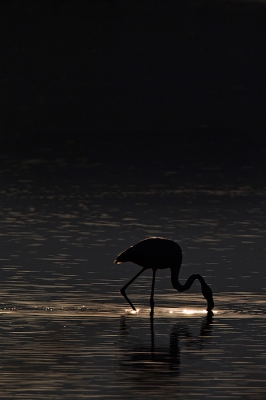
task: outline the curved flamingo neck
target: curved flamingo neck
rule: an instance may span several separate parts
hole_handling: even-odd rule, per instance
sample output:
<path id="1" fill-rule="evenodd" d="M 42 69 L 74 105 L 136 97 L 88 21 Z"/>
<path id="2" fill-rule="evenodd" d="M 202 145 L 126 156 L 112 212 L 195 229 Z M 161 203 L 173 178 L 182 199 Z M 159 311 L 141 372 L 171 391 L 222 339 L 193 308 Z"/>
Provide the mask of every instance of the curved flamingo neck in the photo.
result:
<path id="1" fill-rule="evenodd" d="M 200 282 L 201 286 L 201 290 L 204 297 L 207 301 L 208 305 L 207 306 L 208 313 L 209 312 L 213 309 L 214 305 L 213 297 L 211 288 L 207 285 L 204 279 L 201 275 L 197 274 L 194 274 L 189 277 L 185 283 L 186 284 L 181 284 L 178 279 L 180 267 L 178 268 L 171 268 L 171 279 L 172 285 L 177 291 L 182 292 L 188 290 L 196 279 Z"/>
<path id="2" fill-rule="evenodd" d="M 184 284 L 181 284 L 179 280 L 179 274 L 180 268 L 176 268 L 172 269 L 171 267 L 171 278 L 172 286 L 177 290 L 181 292 L 184 291 L 188 290 L 196 279 L 201 280 L 200 278 L 202 278 L 200 275 L 194 274 L 190 276 Z"/>

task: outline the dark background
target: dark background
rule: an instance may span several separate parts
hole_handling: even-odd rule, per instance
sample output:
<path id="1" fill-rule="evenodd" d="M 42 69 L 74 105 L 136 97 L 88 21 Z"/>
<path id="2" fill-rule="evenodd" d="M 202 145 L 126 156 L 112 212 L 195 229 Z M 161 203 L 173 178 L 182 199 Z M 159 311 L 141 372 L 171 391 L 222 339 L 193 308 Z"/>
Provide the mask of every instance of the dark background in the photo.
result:
<path id="1" fill-rule="evenodd" d="M 237 163 L 255 163 L 260 169 L 264 167 L 265 148 L 266 108 L 266 6 L 264 2 L 234 1 L 152 0 L 75 0 L 29 1 L 10 0 L 2 2 L 0 8 L 1 44 L 1 154 L 22 157 L 43 155 L 43 148 L 52 148 L 55 154 L 82 155 L 94 160 L 141 162 L 148 165 L 150 161 L 163 160 L 174 167 L 179 160 L 202 160 L 213 165 L 218 160 L 228 162 L 229 170 Z"/>

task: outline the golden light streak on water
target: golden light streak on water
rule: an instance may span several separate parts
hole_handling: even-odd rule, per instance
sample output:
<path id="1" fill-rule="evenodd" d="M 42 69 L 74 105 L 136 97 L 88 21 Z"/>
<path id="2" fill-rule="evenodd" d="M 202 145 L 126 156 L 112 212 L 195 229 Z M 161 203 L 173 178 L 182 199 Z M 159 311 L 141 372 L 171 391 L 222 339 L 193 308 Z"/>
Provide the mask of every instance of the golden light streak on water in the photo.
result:
<path id="1" fill-rule="evenodd" d="M 182 310 L 183 314 L 189 315 L 193 315 L 198 314 L 207 315 L 208 311 L 206 310 L 190 309 L 186 309 L 186 308 Z M 217 310 L 213 310 L 212 312 L 213 314 L 217 314 L 218 312 Z"/>

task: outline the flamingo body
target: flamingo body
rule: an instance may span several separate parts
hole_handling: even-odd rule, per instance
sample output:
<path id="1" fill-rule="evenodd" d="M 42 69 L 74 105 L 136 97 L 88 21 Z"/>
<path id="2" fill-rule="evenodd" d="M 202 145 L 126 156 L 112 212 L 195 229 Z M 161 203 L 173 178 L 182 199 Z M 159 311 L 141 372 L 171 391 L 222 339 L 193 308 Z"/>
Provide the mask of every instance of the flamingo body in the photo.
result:
<path id="1" fill-rule="evenodd" d="M 162 238 L 156 237 L 152 237 L 143 240 L 132 246 L 118 255 L 118 256 L 114 262 L 118 264 L 125 262 L 131 262 L 136 264 L 146 269 L 157 269 L 176 268 L 181 266 L 182 260 L 182 252 L 180 246 L 175 242 L 169 239 Z"/>

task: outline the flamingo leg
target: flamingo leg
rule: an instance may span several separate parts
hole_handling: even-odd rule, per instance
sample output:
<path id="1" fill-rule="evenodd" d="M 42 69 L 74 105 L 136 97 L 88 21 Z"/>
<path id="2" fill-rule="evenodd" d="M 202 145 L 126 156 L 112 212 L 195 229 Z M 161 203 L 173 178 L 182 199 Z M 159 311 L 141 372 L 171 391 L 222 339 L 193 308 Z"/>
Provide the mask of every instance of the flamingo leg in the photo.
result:
<path id="1" fill-rule="evenodd" d="M 150 305 L 151 309 L 150 316 L 153 317 L 154 309 L 154 304 L 155 306 L 154 299 L 154 291 L 155 283 L 156 269 L 153 269 L 152 287 L 151 292 L 150 301 Z"/>
<path id="2" fill-rule="evenodd" d="M 143 273 L 146 268 L 144 268 L 136 274 L 126 285 L 122 287 L 120 291 L 123 296 L 125 299 L 130 305 L 135 312 L 136 310 L 136 309 L 133 304 L 129 299 L 126 294 L 125 291 L 129 285 L 135 281 L 138 277 L 139 276 Z"/>

